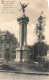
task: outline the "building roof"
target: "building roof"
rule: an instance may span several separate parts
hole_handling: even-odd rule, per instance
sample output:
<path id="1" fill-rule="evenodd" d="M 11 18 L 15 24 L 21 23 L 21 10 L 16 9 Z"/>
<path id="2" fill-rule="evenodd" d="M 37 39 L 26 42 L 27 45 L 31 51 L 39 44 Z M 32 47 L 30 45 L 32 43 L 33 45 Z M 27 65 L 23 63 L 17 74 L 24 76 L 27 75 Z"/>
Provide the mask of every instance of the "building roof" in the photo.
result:
<path id="1" fill-rule="evenodd" d="M 4 41 L 4 39 L 7 43 L 8 42 L 12 41 L 13 44 L 17 44 L 17 39 L 14 34 L 10 33 L 7 29 L 7 31 L 0 31 L 0 42 Z M 5 37 L 6 38 L 3 37 L 4 35 Z"/>
<path id="2" fill-rule="evenodd" d="M 8 31 L 9 30 L 5 31 L 0 31 L 0 35 L 6 35 L 7 32 L 11 33 Z"/>

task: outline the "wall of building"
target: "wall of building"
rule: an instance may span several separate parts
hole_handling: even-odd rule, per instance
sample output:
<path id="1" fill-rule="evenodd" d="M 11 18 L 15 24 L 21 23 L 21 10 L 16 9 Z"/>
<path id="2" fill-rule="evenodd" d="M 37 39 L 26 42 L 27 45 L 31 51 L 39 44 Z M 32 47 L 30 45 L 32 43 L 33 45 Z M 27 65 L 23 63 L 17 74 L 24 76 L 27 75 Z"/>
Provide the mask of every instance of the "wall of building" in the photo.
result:
<path id="1" fill-rule="evenodd" d="M 1 58 L 5 60 L 7 59 L 8 60 L 14 59 L 16 55 L 16 51 L 17 41 L 16 37 L 8 31 L 1 31 L 0 34 L 0 60 Z"/>

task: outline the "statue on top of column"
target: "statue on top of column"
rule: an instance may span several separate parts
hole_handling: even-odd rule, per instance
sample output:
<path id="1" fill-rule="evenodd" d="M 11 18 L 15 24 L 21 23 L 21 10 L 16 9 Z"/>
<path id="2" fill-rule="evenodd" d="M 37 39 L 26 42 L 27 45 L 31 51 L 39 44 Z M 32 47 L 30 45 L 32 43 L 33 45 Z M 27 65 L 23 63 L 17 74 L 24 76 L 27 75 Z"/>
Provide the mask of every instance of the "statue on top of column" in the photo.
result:
<path id="1" fill-rule="evenodd" d="M 22 10 L 24 15 L 25 11 L 25 7 L 26 8 L 28 4 L 25 5 L 25 2 L 23 5 L 20 1 L 21 7 L 20 11 L 19 9 L 20 12 L 22 8 Z"/>

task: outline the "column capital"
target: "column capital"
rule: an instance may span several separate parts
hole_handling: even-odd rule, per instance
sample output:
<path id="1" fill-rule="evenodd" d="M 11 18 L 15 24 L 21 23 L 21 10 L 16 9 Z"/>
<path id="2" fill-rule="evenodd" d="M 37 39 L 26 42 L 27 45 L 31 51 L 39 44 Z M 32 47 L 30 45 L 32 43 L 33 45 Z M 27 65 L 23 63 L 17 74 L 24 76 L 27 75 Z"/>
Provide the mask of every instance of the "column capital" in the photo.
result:
<path id="1" fill-rule="evenodd" d="M 20 24 L 23 23 L 27 24 L 29 22 L 29 18 L 27 16 L 23 16 L 19 18 L 17 18 L 17 22 L 18 20 Z"/>

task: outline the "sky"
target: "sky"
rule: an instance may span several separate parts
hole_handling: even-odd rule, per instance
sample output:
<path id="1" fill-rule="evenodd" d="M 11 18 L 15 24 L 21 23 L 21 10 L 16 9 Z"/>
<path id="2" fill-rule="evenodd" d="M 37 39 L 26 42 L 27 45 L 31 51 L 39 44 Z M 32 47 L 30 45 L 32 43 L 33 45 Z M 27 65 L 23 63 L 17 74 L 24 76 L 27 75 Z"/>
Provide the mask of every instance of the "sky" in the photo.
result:
<path id="1" fill-rule="evenodd" d="M 36 25 L 38 22 L 38 18 L 40 15 L 41 11 L 43 11 L 43 16 L 46 17 L 46 22 L 45 31 L 44 35 L 45 33 L 45 43 L 47 40 L 47 44 L 49 44 L 49 36 L 48 38 L 49 34 L 49 10 L 48 6 L 49 8 L 48 4 L 48 0 L 0 0 L 0 30 L 2 31 L 9 30 L 12 34 L 16 34 L 15 35 L 18 39 L 19 42 L 19 28 L 20 26 L 18 22 L 17 23 L 17 18 L 21 17 L 22 15 L 22 11 L 18 11 L 21 9 L 20 1 L 22 3 L 28 4 L 27 9 L 26 7 L 26 12 L 25 13 L 28 18 L 29 16 L 29 22 L 27 26 L 27 44 L 32 45 L 37 41 L 37 37 L 35 33 L 35 29 Z M 4 8 L 6 3 L 6 1 L 13 1 L 12 6 L 13 4 L 13 12 L 12 14 L 9 10 L 9 13 L 5 13 L 2 11 L 6 9 Z"/>

